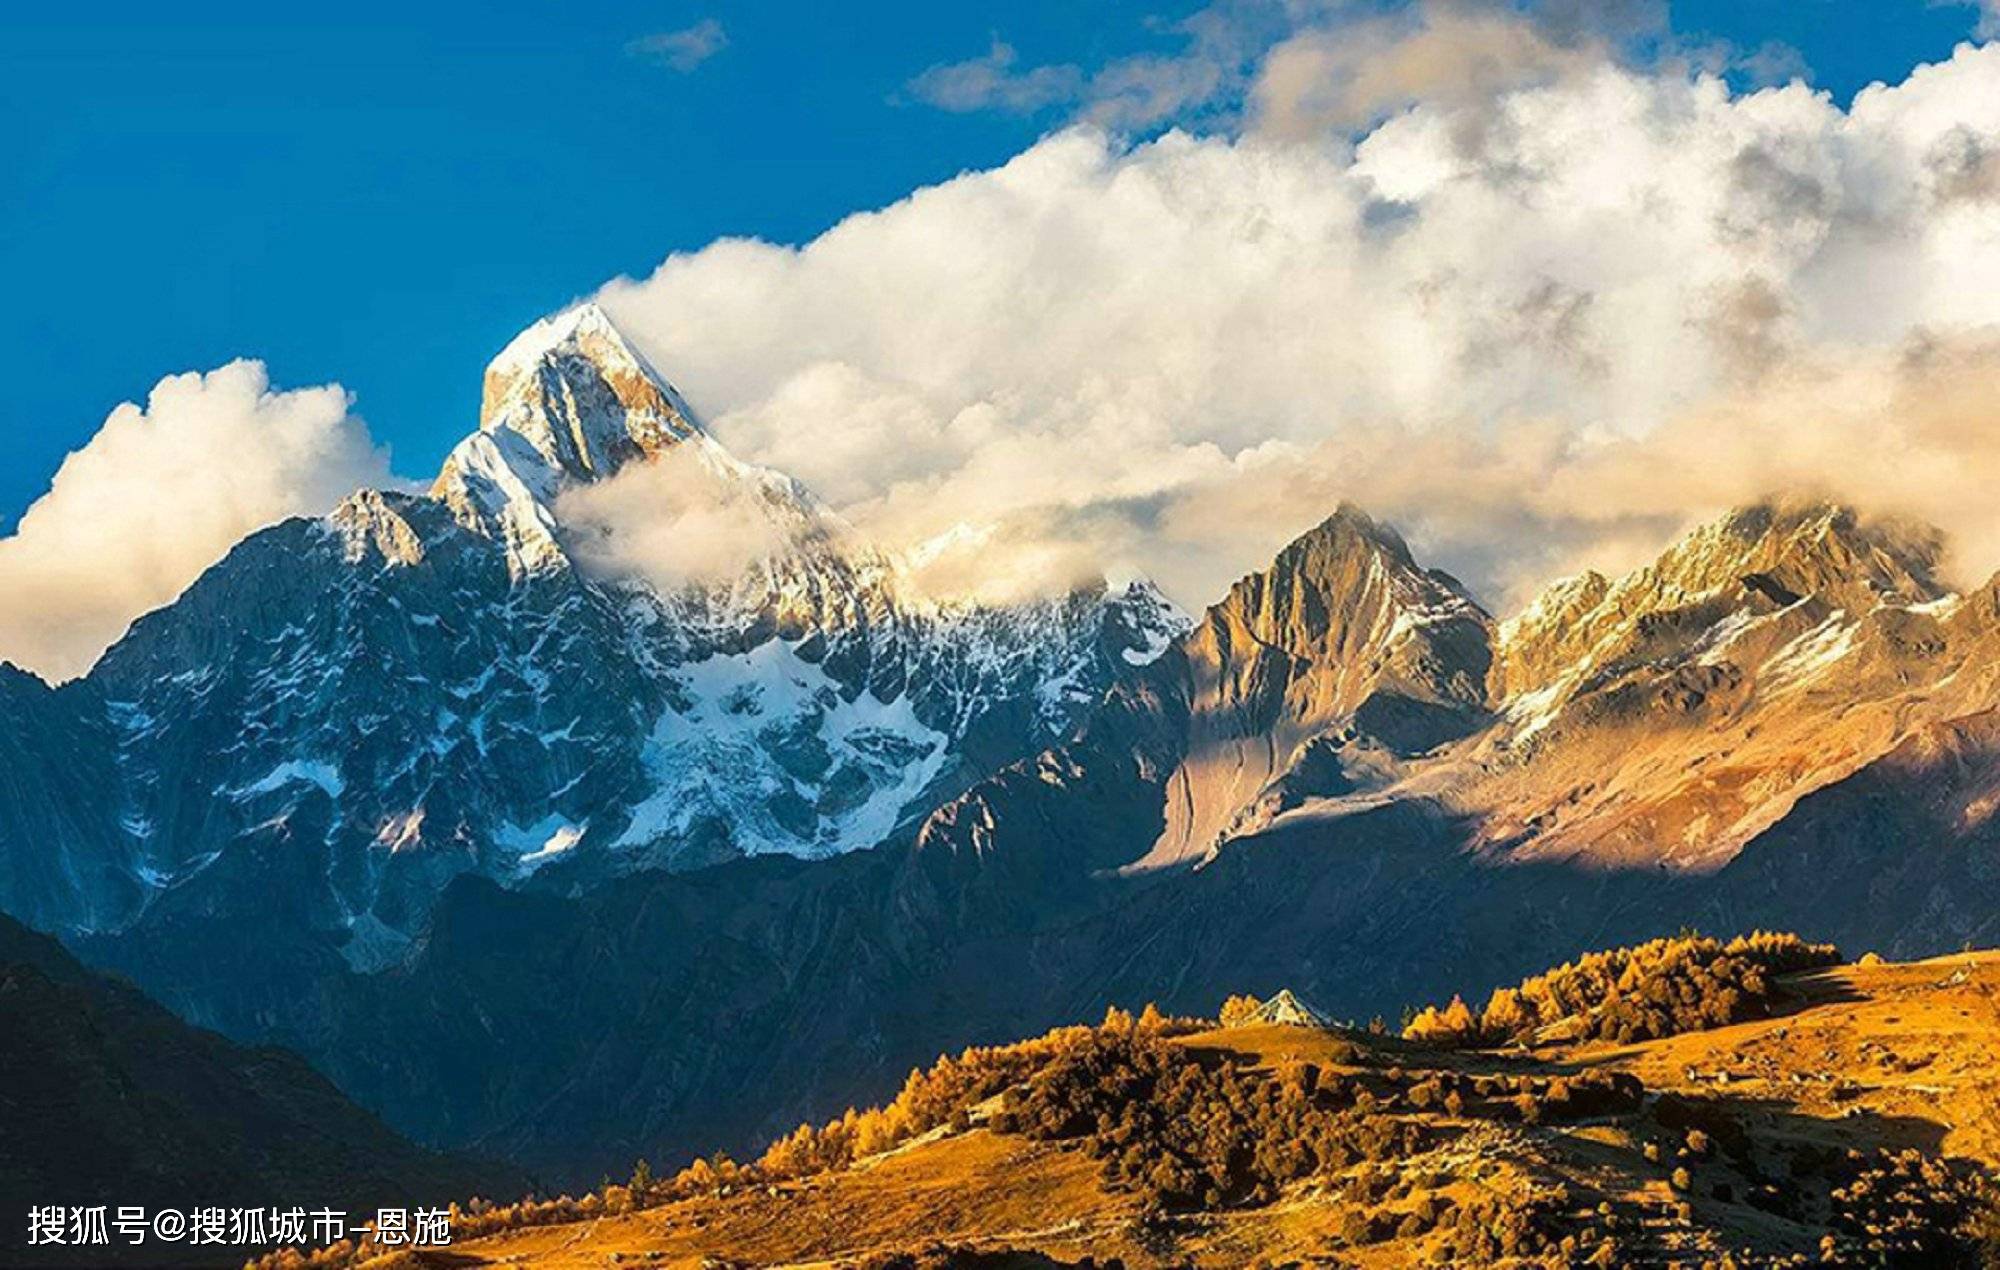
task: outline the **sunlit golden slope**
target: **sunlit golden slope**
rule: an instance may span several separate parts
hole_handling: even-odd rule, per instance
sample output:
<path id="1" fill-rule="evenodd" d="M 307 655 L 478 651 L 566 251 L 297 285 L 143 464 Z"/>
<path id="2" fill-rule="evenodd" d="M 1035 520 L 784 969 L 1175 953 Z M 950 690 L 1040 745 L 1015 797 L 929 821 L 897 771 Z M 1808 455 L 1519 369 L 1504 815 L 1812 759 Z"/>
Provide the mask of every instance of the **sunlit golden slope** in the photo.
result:
<path id="1" fill-rule="evenodd" d="M 1127 1266 L 1510 1264 L 1700 1265 L 1731 1254 L 1736 1265 L 1948 1265 L 1972 1243 L 1939 1244 L 1954 1226 L 1976 1220 L 1978 1177 L 2000 1159 L 2000 954 L 1979 953 L 1919 963 L 1847 965 L 1788 978 L 1779 1016 L 1635 1045 L 1464 1051 L 1281 1024 L 1189 1032 L 1156 1042 L 1177 1055 L 1170 1063 L 1230 1074 L 1244 1090 L 1317 1089 L 1306 1098 L 1337 1106 L 1358 1091 L 1375 1103 L 1334 1119 L 1405 1127 L 1415 1144 L 1287 1184 L 1268 1197 L 1242 1194 L 1184 1211 L 1155 1211 L 1133 1186 L 1110 1181 L 1084 1136 L 1035 1141 L 1003 1111 L 1017 1096 L 991 1097 L 899 1148 L 796 1180 L 713 1191 L 641 1211 L 494 1235 L 452 1248 L 450 1265 L 605 1266 L 1051 1266 L 1117 1258 Z M 1080 1044 L 1100 1059 L 1103 1031 Z"/>

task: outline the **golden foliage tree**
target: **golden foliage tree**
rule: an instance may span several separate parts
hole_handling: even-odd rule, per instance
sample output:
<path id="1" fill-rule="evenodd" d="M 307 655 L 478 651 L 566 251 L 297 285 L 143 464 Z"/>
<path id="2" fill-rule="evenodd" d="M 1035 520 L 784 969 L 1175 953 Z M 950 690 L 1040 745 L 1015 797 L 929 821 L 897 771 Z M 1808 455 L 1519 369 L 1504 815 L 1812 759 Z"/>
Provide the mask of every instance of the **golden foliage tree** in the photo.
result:
<path id="1" fill-rule="evenodd" d="M 1219 1012 L 1218 1020 L 1221 1026 L 1227 1028 L 1240 1026 L 1254 1020 L 1263 1005 L 1256 997 L 1248 995 L 1231 995 L 1225 999 Z"/>

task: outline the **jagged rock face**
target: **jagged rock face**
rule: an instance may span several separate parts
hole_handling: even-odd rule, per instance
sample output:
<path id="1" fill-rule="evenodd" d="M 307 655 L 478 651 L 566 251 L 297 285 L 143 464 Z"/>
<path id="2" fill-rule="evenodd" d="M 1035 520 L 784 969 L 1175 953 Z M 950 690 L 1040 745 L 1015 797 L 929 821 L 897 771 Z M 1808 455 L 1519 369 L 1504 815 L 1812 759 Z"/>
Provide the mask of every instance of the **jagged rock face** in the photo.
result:
<path id="1" fill-rule="evenodd" d="M 1501 722 L 1424 786 L 1481 818 L 1483 840 L 1518 855 L 1582 855 L 1606 865 L 1660 864 L 1695 870 L 1716 869 L 1806 793 L 1850 773 L 1894 746 L 1913 726 L 1982 708 L 1992 701 L 1991 645 L 1935 573 L 1942 544 L 1933 530 L 1867 520 L 1826 504 L 1744 508 L 1688 534 L 1652 564 L 1613 581 L 1589 574 L 1557 584 L 1501 629 L 1492 680 Z"/>
<path id="2" fill-rule="evenodd" d="M 1488 618 L 1453 578 L 1416 565 L 1401 537 L 1352 508 L 1344 508 L 1282 551 L 1268 570 L 1241 579 L 1197 627 L 1185 644 L 1199 684 L 1201 714 L 1225 710 L 1248 711 L 1242 722 L 1257 728 L 1282 720 L 1300 730 L 1317 731 L 1352 715 L 1379 693 L 1454 709 L 1477 709 L 1484 705 Z"/>
<path id="3" fill-rule="evenodd" d="M 1949 592 L 1935 577 L 1943 542 L 1933 530 L 1887 522 L 1864 524 L 1851 510 L 1822 504 L 1748 506 L 1693 530 L 1652 563 L 1612 582 L 1593 572 L 1557 582 L 1501 628 L 1492 688 L 1497 698 L 1519 699 L 1619 667 L 1670 657 L 1715 632 L 1716 624 L 1733 615 L 1773 613 L 1807 598 L 1856 617 L 1887 604 L 1908 606 L 1937 601 Z"/>
<path id="4" fill-rule="evenodd" d="M 1969 945 L 1988 948 L 2000 939 L 2000 760 L 2000 709 L 1920 726 L 1893 748 L 1846 777 L 1802 797 L 1773 827 L 1753 840 L 1713 879 L 1707 923 L 1720 929 L 1769 924 L 1812 930 L 1858 955 L 1871 949 L 1888 956 L 1924 956 Z"/>
<path id="5" fill-rule="evenodd" d="M 479 429 L 452 450 L 431 490 L 468 529 L 506 544 L 508 561 L 517 574 L 563 567 L 566 562 L 552 503 L 564 485 L 605 480 L 633 461 L 656 457 L 680 442 L 703 438 L 679 394 L 630 346 L 597 306 L 586 304 L 535 324 L 515 339 L 491 364 L 485 376 Z"/>
<path id="6" fill-rule="evenodd" d="M 650 458 L 699 432 L 678 393 L 629 343 L 596 305 L 585 304 L 536 324 L 520 335 L 489 365 L 483 384 L 480 430 L 487 435 L 508 430 L 526 439 L 549 466 L 578 481 L 607 478 L 629 461 Z"/>
<path id="7" fill-rule="evenodd" d="M 1282 551 L 1269 570 L 1244 578 L 1167 654 L 1115 690 L 1069 745 L 998 772 L 930 815 L 917 839 L 914 876 L 944 895 L 958 925 L 979 929 L 1033 925 L 1022 896 L 1047 910 L 1068 911 L 1088 896 L 1078 876 L 1144 875 L 1209 861 L 1228 839 L 1256 832 L 1282 813 L 1312 801 L 1376 798 L 1419 755 L 1482 724 L 1490 656 L 1490 620 L 1450 576 L 1417 566 L 1401 537 L 1352 508 L 1344 508 Z"/>
<path id="8" fill-rule="evenodd" d="M 78 921 L 95 926 L 114 921 L 135 910 L 145 889 L 135 870 L 135 854 L 129 828 L 105 807 L 105 792 L 120 785 L 110 722 L 100 695 L 87 684 L 71 684 L 57 690 L 7 664 L 0 664 L 0 890 L 7 911 L 30 923 L 51 927 Z"/>
<path id="9" fill-rule="evenodd" d="M 664 684 L 630 656 L 623 605 L 573 573 L 516 584 L 499 552 L 454 524 L 444 506 L 421 498 L 390 494 L 322 521 L 292 521 L 252 537 L 171 606 L 139 621 L 90 675 L 117 722 L 125 815 L 151 881 L 145 909 L 231 920 L 241 899 L 254 894 L 268 855 L 283 856 L 285 881 L 263 903 L 337 941 L 355 965 L 377 965 L 398 954 L 444 883 L 463 870 L 518 880 L 530 871 L 521 860 L 567 825 L 636 797 L 643 782 L 632 744 L 667 706 Z"/>
<path id="10" fill-rule="evenodd" d="M 429 495 L 363 490 L 322 520 L 291 520 L 248 538 L 169 607 L 140 619 L 86 679 L 54 691 L 25 675 L 0 682 L 0 711 L 23 751 L 0 818 L 0 907 L 71 932 L 175 931 L 186 956 L 134 961 L 176 1003 L 218 1023 L 284 1008 L 282 982 L 226 1007 L 203 1006 L 195 964 L 210 950 L 200 924 L 313 933 L 355 968 L 374 969 L 404 956 L 443 887 L 462 872 L 570 894 L 636 868 L 688 868 L 744 854 L 830 855 L 876 845 L 986 771 L 1064 737 L 1116 677 L 1158 654 L 1186 623 L 1150 585 L 1090 589 L 1006 609 L 936 601 L 789 478 L 739 462 L 699 429 L 676 392 L 589 306 L 530 329 L 493 363 L 480 430 L 455 449 Z M 769 521 L 771 546 L 737 575 L 666 587 L 596 569 L 564 518 L 564 498 L 670 453 L 690 455 L 707 488 Z"/>
<path id="11" fill-rule="evenodd" d="M 1156 707 L 1143 727 L 1109 728 L 1104 718 L 1038 772 L 1003 772 L 932 817 L 919 844 L 942 855 L 998 859 L 1016 839 L 1039 843 L 1053 823 L 1079 840 L 1099 842 L 1047 792 L 1060 784 L 1099 787 L 1121 772 L 1117 802 L 1126 823 L 1158 826 L 1146 848 L 1107 863 L 1104 845 L 1092 849 L 1094 867 L 1131 869 L 1208 860 L 1222 844 L 1277 828 L 1325 823 L 1392 799 L 1434 800 L 1469 827 L 1471 844 L 1515 861 L 1571 859 L 1597 867 L 1715 871 L 1799 800 L 1886 754 L 1918 727 L 1986 709 L 2000 699 L 2000 660 L 1989 587 L 1973 598 L 1954 596 L 1936 576 L 1942 544 L 1935 532 L 1819 504 L 1749 506 L 1690 532 L 1651 564 L 1614 580 L 1593 573 L 1561 581 L 1497 629 L 1452 580 L 1417 567 L 1400 539 L 1347 508 L 1288 548 L 1269 571 L 1244 579 L 1154 671 Z M 1123 732 L 1156 737 L 1138 750 L 1102 739 Z M 1010 834 L 1001 823 L 1011 814 L 1036 827 Z"/>
<path id="12" fill-rule="evenodd" d="M 1400 537 L 1351 508 L 1344 508 L 1281 552 L 1270 570 L 1241 579 L 1184 642 L 1190 729 L 1182 761 L 1167 783 L 1167 826 L 1138 867 L 1157 867 L 1206 858 L 1227 837 L 1307 794 L 1347 793 L 1367 772 L 1465 733 L 1482 716 L 1489 659 L 1489 619 L 1453 578 L 1418 566 Z"/>

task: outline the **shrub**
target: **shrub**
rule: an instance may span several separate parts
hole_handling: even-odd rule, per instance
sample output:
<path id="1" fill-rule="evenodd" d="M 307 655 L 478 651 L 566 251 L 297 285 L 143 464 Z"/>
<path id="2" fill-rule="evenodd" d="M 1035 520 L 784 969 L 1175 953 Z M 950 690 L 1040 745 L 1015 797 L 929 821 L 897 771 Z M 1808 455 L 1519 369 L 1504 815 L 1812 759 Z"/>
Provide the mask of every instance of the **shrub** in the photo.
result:
<path id="1" fill-rule="evenodd" d="M 1457 997 L 1446 1008 L 1426 1007 L 1414 1015 L 1404 1033 L 1409 1039 L 1454 1046 L 1491 1045 L 1530 1040 L 1561 1023 L 1574 1038 L 1630 1043 L 1767 1016 L 1778 996 L 1773 980 L 1783 973 L 1836 963 L 1840 956 L 1834 946 L 1808 943 L 1795 935 L 1758 932 L 1725 942 L 1693 934 L 1661 939 L 1637 946 L 1592 953 L 1509 988 L 1497 989 L 1477 1016 Z"/>
<path id="2" fill-rule="evenodd" d="M 1479 1022 L 1461 997 L 1454 996 L 1449 1006 L 1442 1010 L 1428 1006 L 1416 1013 L 1404 1029 L 1404 1036 L 1408 1039 L 1449 1046 L 1470 1045 L 1479 1042 L 1482 1034 Z"/>
<path id="3" fill-rule="evenodd" d="M 1183 1048 L 1143 1035 L 1103 1030 L 1066 1049 L 1008 1095 L 994 1127 L 1043 1140 L 1080 1139 L 1101 1162 L 1108 1184 L 1139 1193 L 1154 1209 L 1221 1207 L 1269 1202 L 1285 1184 L 1368 1160 L 1400 1159 L 1418 1149 L 1423 1133 L 1417 1126 L 1367 1109 L 1365 1093 L 1349 1099 L 1347 1081 L 1298 1069 L 1265 1075 L 1225 1063 L 1205 1064 Z"/>
<path id="4" fill-rule="evenodd" d="M 1926 1155 L 1914 1149 L 1876 1152 L 1848 1161 L 1846 1182 L 1832 1190 L 1834 1226 L 1854 1251 L 1852 1262 L 1897 1267 L 1965 1267 L 1969 1270 L 1994 1266 L 1994 1192 L 1991 1184 L 1969 1164 Z"/>

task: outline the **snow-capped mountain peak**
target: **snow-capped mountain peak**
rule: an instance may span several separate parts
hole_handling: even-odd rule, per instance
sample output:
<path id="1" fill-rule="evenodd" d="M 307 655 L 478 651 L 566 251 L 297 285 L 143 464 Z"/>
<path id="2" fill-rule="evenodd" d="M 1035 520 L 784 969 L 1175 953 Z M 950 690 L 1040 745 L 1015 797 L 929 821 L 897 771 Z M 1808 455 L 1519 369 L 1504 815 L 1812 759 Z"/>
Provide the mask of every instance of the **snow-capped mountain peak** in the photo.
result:
<path id="1" fill-rule="evenodd" d="M 451 453 L 429 493 L 361 490 L 322 519 L 285 521 L 242 542 L 172 605 L 143 619 L 64 697 L 0 691 L 0 722 L 58 731 L 103 794 L 79 795 L 73 859 L 29 877 L 7 873 L 8 822 L 44 825 L 0 798 L 0 903 L 56 927 L 106 929 L 213 907 L 266 907 L 265 862 L 274 851 L 307 880 L 285 896 L 291 927 L 310 928 L 359 968 L 403 956 L 445 884 L 467 870 L 513 885 L 576 889 L 621 872 L 772 852 L 814 857 L 878 845 L 981 774 L 1058 742 L 1091 715 L 1110 687 L 1164 654 L 1188 623 L 1155 589 L 1091 587 L 1004 604 L 928 593 L 902 559 L 872 544 L 790 476 L 739 459 L 701 429 L 677 392 L 601 311 L 587 304 L 534 324 L 492 361 L 479 425 Z"/>
<path id="2" fill-rule="evenodd" d="M 1984 634 L 1955 616 L 1964 606 L 1938 574 L 1943 542 L 1935 529 L 1824 502 L 1784 500 L 1748 504 L 1688 530 L 1650 563 L 1614 578 L 1588 573 L 1556 583 L 1499 629 L 1490 689 L 1501 719 L 1470 782 L 1490 840 L 1516 852 L 1575 853 L 1686 870 L 1716 869 L 1787 811 L 1801 794 L 1857 770 L 1919 715 L 1980 708 L 1985 703 Z"/>
<path id="3" fill-rule="evenodd" d="M 548 463 L 576 479 L 591 480 L 607 477 L 632 458 L 651 456 L 700 431 L 678 390 L 634 347 L 597 304 L 586 303 L 533 324 L 491 361 L 484 377 L 480 429 L 488 433 L 509 429 L 526 438 Z"/>
<path id="4" fill-rule="evenodd" d="M 1740 507 L 1687 531 L 1653 562 L 1612 580 L 1591 572 L 1554 583 L 1520 614 L 1501 625 L 1494 688 L 1499 697 L 1534 697 L 1563 682 L 1563 693 L 1610 668 L 1660 661 L 1664 657 L 1713 652 L 1726 637 L 1740 636 L 1751 622 L 1811 601 L 1851 623 L 1881 607 L 1937 603 L 1950 593 L 1937 574 L 1943 542 L 1935 529 L 1888 520 L 1869 520 L 1849 507 L 1817 502 L 1763 502 Z"/>
<path id="5" fill-rule="evenodd" d="M 557 540 L 553 501 L 566 487 L 605 480 L 632 462 L 648 460 L 685 441 L 706 439 L 682 397 L 594 303 L 582 304 L 533 324 L 508 344 L 486 369 L 479 428 L 452 450 L 431 490 L 465 527 L 505 543 L 516 575 L 543 572 L 567 562 Z"/>
<path id="6" fill-rule="evenodd" d="M 592 301 L 584 301 L 540 319 L 520 331 L 488 364 L 487 374 L 493 376 L 531 368 L 556 349 L 590 341 L 602 341 L 621 350 L 618 356 L 651 372 L 651 368 L 601 306 Z"/>
<path id="7" fill-rule="evenodd" d="M 1194 624 L 1192 617 L 1161 590 L 1151 578 L 1141 576 L 1131 579 L 1119 594 L 1117 608 L 1124 627 L 1133 637 L 1133 643 L 1122 650 L 1121 656 L 1129 664 L 1137 666 L 1149 665 L 1163 656 L 1173 643 L 1187 634 Z"/>

